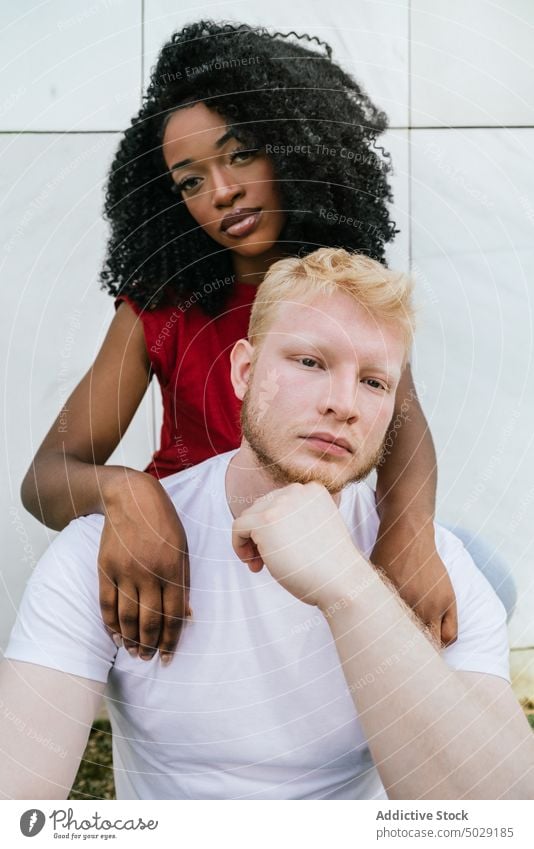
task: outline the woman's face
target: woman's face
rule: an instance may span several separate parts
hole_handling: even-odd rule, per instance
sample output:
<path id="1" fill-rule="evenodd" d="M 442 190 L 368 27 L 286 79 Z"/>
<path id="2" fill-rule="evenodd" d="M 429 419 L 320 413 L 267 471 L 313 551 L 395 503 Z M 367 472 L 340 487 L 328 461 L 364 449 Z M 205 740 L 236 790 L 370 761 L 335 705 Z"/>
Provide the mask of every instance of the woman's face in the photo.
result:
<path id="1" fill-rule="evenodd" d="M 235 258 L 242 257 L 244 261 L 262 257 L 274 249 L 285 221 L 285 215 L 280 209 L 280 201 L 272 162 L 263 150 L 253 150 L 233 135 L 220 114 L 210 109 L 202 102 L 191 106 L 183 107 L 172 114 L 167 123 L 163 139 L 163 155 L 168 168 L 192 217 L 214 241 L 233 252 Z"/>

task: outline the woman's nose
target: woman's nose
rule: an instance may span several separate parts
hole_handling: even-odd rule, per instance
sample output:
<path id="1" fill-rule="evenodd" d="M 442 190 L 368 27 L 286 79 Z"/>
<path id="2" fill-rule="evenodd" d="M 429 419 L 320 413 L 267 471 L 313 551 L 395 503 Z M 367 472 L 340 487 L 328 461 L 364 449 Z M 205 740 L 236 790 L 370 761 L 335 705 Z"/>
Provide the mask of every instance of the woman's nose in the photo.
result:
<path id="1" fill-rule="evenodd" d="M 212 200 L 214 206 L 218 207 L 225 206 L 230 206 L 245 193 L 242 186 L 224 177 L 224 175 L 218 175 L 214 180 Z"/>

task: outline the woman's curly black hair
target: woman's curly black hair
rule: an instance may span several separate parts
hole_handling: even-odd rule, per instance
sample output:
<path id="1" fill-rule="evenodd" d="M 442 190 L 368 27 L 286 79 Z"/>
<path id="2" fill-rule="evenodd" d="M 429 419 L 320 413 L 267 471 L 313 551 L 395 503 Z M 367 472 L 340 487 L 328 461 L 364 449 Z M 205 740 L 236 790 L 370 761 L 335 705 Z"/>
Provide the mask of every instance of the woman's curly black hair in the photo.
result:
<path id="1" fill-rule="evenodd" d="M 279 240 L 284 252 L 304 255 L 321 246 L 344 247 L 384 262 L 384 248 L 397 232 L 387 210 L 392 198 L 388 177 L 391 167 L 389 156 L 375 141 L 388 125 L 386 115 L 376 108 L 359 84 L 332 61 L 330 45 L 308 35 L 270 33 L 263 27 L 203 21 L 185 26 L 163 46 L 141 108 L 124 134 L 110 171 L 104 212 L 112 227 L 101 282 L 112 295 L 127 294 L 140 306 L 152 308 L 162 303 L 177 303 L 194 293 L 207 313 L 217 314 L 228 295 L 228 285 L 208 293 L 207 281 L 232 277 L 231 253 L 217 244 L 196 224 L 181 197 L 172 191 L 174 184 L 164 162 L 161 147 L 165 118 L 180 105 L 198 101 L 217 111 L 236 132 L 258 147 L 264 146 L 273 163 L 287 220 Z M 307 153 L 287 155 L 288 148 L 299 149 Z"/>

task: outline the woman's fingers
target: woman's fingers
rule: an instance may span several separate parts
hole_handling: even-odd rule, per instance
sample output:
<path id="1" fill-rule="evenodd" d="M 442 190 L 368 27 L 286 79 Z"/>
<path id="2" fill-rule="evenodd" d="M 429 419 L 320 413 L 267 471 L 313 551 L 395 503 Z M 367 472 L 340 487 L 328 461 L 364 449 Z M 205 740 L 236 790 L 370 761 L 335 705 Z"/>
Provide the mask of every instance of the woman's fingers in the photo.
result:
<path id="1" fill-rule="evenodd" d="M 137 591 L 139 602 L 139 657 L 143 660 L 150 660 L 156 652 L 162 627 L 162 602 L 160 585 L 158 581 L 145 588 L 139 587 Z"/>
<path id="2" fill-rule="evenodd" d="M 132 655 L 148 661 L 160 647 L 164 655 L 175 651 L 184 617 L 189 609 L 189 563 L 185 531 L 170 500 L 162 488 L 146 478 L 138 490 L 133 510 L 120 504 L 112 519 L 108 516 L 104 524 L 99 556 L 100 582 L 100 599 L 104 621 L 118 646 L 123 645 Z"/>
<path id="3" fill-rule="evenodd" d="M 139 602 L 137 589 L 135 585 L 130 583 L 123 583 L 118 589 L 118 604 L 119 624 L 120 632 L 123 638 L 124 647 L 133 656 L 138 656 L 139 651 Z"/>
<path id="4" fill-rule="evenodd" d="M 165 664 L 169 663 L 176 648 L 186 616 L 189 611 L 189 607 L 182 587 L 168 583 L 163 587 L 162 594 L 163 625 L 159 642 L 159 649 L 161 661 Z"/>
<path id="5" fill-rule="evenodd" d="M 162 589 L 162 630 L 160 636 L 159 646 L 160 656 L 163 663 L 169 663 L 176 648 L 183 625 L 183 620 L 192 614 L 189 603 L 190 593 L 190 582 L 189 559 L 187 548 L 181 555 L 179 570 L 183 580 L 175 582 L 164 582 Z"/>
<path id="6" fill-rule="evenodd" d="M 118 611 L 118 593 L 116 584 L 99 562 L 98 576 L 99 574 L 99 601 L 104 624 L 109 631 L 111 636 L 119 634 L 120 630 Z"/>

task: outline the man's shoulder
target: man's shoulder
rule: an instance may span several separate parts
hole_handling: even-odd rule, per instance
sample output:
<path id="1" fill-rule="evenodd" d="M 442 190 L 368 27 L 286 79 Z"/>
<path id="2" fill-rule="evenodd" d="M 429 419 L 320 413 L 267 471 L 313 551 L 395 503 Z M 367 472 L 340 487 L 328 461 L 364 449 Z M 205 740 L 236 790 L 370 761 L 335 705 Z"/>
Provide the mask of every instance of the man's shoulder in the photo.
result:
<path id="1" fill-rule="evenodd" d="M 226 468 L 235 451 L 231 451 L 224 454 L 215 456 L 195 466 L 164 478 L 160 479 L 160 483 L 167 492 L 178 512 L 198 495 L 202 497 L 204 508 L 208 504 L 211 495 L 219 505 L 224 491 L 224 477 Z M 42 559 L 46 560 L 64 556 L 72 557 L 91 566 L 95 563 L 104 523 L 104 516 L 100 514 L 90 514 L 73 519 L 53 540 Z"/>
<path id="2" fill-rule="evenodd" d="M 482 571 L 483 563 L 477 564 L 461 539 L 446 527 L 435 523 L 435 534 L 436 548 L 441 559 L 446 567 L 454 589 L 457 600 L 461 599 L 472 604 L 473 609 L 484 610 L 486 616 L 506 620 L 506 612 L 504 606 L 495 591 Z"/>
<path id="3" fill-rule="evenodd" d="M 368 557 L 373 549 L 377 537 L 379 522 L 378 512 L 376 506 L 375 492 L 372 486 L 364 480 L 348 485 L 341 493 L 340 511 L 357 547 Z"/>
<path id="4" fill-rule="evenodd" d="M 237 449 L 210 458 L 196 465 L 161 479 L 160 483 L 163 487 L 177 508 L 181 504 L 189 500 L 201 491 L 203 496 L 212 495 L 219 498 L 225 493 L 225 472 L 231 458 L 236 453 Z"/>
<path id="5" fill-rule="evenodd" d="M 437 550 L 448 572 L 456 598 L 459 624 L 458 640 L 443 651 L 443 656 L 449 666 L 459 670 L 493 674 L 509 680 L 506 612 L 502 603 L 474 561 L 461 540 L 451 531 L 435 522 L 435 540 Z M 344 492 L 340 508 L 355 543 L 368 558 L 374 546 L 378 532 L 379 522 L 374 489 L 365 482 L 348 486 Z"/>
<path id="6" fill-rule="evenodd" d="M 372 485 L 366 481 L 350 484 L 343 490 L 340 509 L 358 547 L 368 556 L 374 546 L 378 533 L 380 521 L 376 503 L 376 493 Z M 478 571 L 463 543 L 454 533 L 439 523 L 434 523 L 436 547 L 441 558 L 452 577 L 458 575 L 458 580 L 463 584 L 477 576 Z"/>

